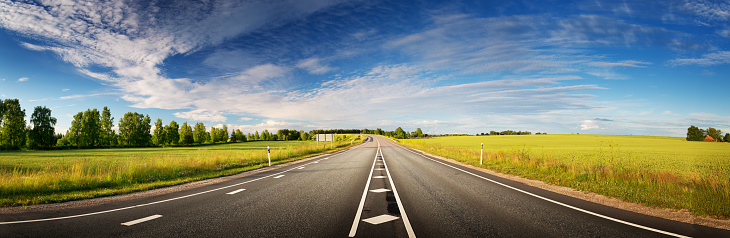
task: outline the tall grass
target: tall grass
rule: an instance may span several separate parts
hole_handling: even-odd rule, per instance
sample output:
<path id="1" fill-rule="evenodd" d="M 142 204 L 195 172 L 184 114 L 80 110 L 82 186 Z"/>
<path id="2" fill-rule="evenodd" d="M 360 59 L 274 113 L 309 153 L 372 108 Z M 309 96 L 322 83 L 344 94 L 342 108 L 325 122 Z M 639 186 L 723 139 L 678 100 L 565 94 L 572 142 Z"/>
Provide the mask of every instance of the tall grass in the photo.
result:
<path id="1" fill-rule="evenodd" d="M 453 159 L 464 163 L 526 178 L 539 180 L 549 183 L 618 198 L 623 200 L 660 208 L 685 209 L 696 215 L 706 215 L 725 219 L 730 218 L 730 155 L 730 148 L 729 144 L 685 142 L 670 138 L 603 136 L 594 137 L 567 135 L 552 135 L 551 137 L 537 136 L 514 136 L 507 143 L 496 137 L 453 137 L 425 140 L 408 140 L 405 145 L 431 153 Z M 479 164 L 480 155 L 479 141 L 485 142 L 484 165 Z M 547 146 L 538 146 L 540 140 L 550 140 Z M 578 137 L 582 142 L 570 141 Z M 490 148 L 492 142 L 499 145 Z M 647 143 L 642 146 L 632 145 Z"/>
<path id="2" fill-rule="evenodd" d="M 333 149 L 330 144 L 317 146 L 314 142 L 250 142 L 231 145 L 225 144 L 195 148 L 158 148 L 127 150 L 126 149 L 106 151 L 102 149 L 70 152 L 71 156 L 64 154 L 56 154 L 64 151 L 36 152 L 15 152 L 9 155 L 0 153 L 0 161 L 19 161 L 12 168 L 6 163 L 0 163 L 0 206 L 16 206 L 58 202 L 121 194 L 239 173 L 268 165 L 266 145 L 272 144 L 271 156 L 272 164 L 282 163 L 350 145 L 350 140 L 334 142 Z"/>

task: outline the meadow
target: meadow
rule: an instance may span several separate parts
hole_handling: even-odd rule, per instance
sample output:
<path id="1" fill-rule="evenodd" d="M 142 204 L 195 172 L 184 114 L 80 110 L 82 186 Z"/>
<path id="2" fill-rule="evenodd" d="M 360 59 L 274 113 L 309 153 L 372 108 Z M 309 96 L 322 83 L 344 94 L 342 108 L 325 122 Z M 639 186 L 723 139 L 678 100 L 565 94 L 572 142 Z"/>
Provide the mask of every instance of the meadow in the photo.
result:
<path id="1" fill-rule="evenodd" d="M 32 151 L 0 152 L 0 206 L 23 206 L 37 204 L 52 203 L 122 194 L 174 185 L 211 178 L 230 175 L 268 166 L 266 147 L 271 145 L 271 160 L 273 165 L 310 157 L 327 151 L 340 149 L 350 145 L 352 140 L 357 144 L 361 139 L 357 136 L 338 135 L 341 141 L 335 141 L 332 149 L 330 142 L 298 141 L 259 141 L 217 144 L 189 147 L 83 149 L 45 151 Z"/>
<path id="2" fill-rule="evenodd" d="M 688 142 L 685 138 L 669 137 L 594 135 L 515 135 L 511 136 L 464 136 L 438 137 L 427 139 L 407 139 L 404 145 L 458 161 L 463 163 L 525 178 L 539 180 L 552 184 L 569 187 L 586 192 L 591 192 L 653 207 L 686 210 L 696 215 L 707 216 L 723 219 L 730 219 L 730 144 L 710 142 Z M 484 143 L 484 164 L 480 166 L 480 143 Z"/>

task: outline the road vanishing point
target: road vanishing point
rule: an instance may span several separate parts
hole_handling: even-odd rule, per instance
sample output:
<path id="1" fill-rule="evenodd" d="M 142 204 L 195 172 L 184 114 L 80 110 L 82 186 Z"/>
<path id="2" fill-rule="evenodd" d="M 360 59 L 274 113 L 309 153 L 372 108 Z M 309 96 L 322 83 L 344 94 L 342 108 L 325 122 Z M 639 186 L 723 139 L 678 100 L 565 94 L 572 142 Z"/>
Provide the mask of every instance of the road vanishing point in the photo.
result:
<path id="1" fill-rule="evenodd" d="M 369 136 L 366 142 L 346 150 L 318 157 L 305 162 L 287 164 L 271 170 L 201 187 L 154 196 L 73 208 L 34 211 L 15 214 L 0 214 L 0 237 L 730 237 L 730 231 L 668 220 L 609 207 L 562 195 L 491 175 L 456 164 L 440 160 L 402 146 L 382 137 Z"/>

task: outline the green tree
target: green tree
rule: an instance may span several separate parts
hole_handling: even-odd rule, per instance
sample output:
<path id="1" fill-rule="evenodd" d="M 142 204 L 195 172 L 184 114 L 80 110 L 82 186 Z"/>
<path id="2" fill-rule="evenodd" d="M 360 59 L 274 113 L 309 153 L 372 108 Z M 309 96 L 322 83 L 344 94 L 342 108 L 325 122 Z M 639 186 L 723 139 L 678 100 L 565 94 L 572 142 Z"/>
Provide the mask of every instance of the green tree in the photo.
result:
<path id="1" fill-rule="evenodd" d="M 113 129 L 114 123 L 114 119 L 111 115 L 110 110 L 105 106 L 101 114 L 101 145 L 116 145 L 116 134 Z"/>
<path id="2" fill-rule="evenodd" d="M 100 115 L 97 109 L 87 109 L 87 111 L 83 112 L 81 127 L 81 135 L 79 139 L 81 146 L 95 146 L 99 145 L 100 139 L 101 128 L 101 124 Z"/>
<path id="3" fill-rule="evenodd" d="M 55 134 L 55 129 L 54 127 L 57 122 L 57 119 L 51 116 L 51 109 L 45 107 L 37 106 L 35 108 L 30 121 L 33 127 L 29 132 L 28 148 L 33 148 L 41 146 L 46 147 L 54 145 L 56 141 Z"/>
<path id="4" fill-rule="evenodd" d="M 303 141 L 307 141 L 309 136 L 307 132 L 305 132 L 302 130 L 300 130 L 300 136 L 299 140 Z"/>
<path id="5" fill-rule="evenodd" d="M 423 132 L 422 132 L 421 128 L 417 128 L 415 132 L 414 131 L 414 136 L 420 138 L 424 136 Z"/>
<path id="6" fill-rule="evenodd" d="M 244 142 L 248 141 L 247 140 L 246 135 L 239 130 L 241 129 L 236 129 L 235 136 L 236 134 L 237 140 L 237 141 Z"/>
<path id="7" fill-rule="evenodd" d="M 730 142 L 730 133 L 726 133 L 724 137 L 724 141 L 726 142 Z"/>
<path id="8" fill-rule="evenodd" d="M 237 142 L 238 140 L 238 138 L 235 131 L 232 131 L 230 134 L 230 142 Z"/>
<path id="9" fill-rule="evenodd" d="M 203 143 L 206 141 L 206 129 L 203 123 L 201 122 L 199 122 L 195 124 L 193 133 L 193 137 L 194 143 L 202 144 Z"/>
<path id="10" fill-rule="evenodd" d="M 173 145 L 178 143 L 180 139 L 179 131 L 180 129 L 178 123 L 173 120 L 172 120 L 169 125 L 170 126 L 167 126 L 165 131 L 166 143 Z"/>
<path id="11" fill-rule="evenodd" d="M 692 125 L 688 129 L 686 140 L 689 141 L 702 141 L 704 137 L 704 135 L 703 130 L 702 130 L 697 127 Z"/>
<path id="12" fill-rule="evenodd" d="M 405 139 L 406 137 L 406 132 L 400 127 L 399 127 L 395 130 L 394 135 L 395 133 L 394 137 L 398 139 Z"/>
<path id="13" fill-rule="evenodd" d="M 219 141 L 226 142 L 227 142 L 229 137 L 228 134 L 228 129 L 226 125 L 223 125 L 221 129 L 218 133 L 219 133 Z"/>
<path id="14" fill-rule="evenodd" d="M 266 128 L 262 133 L 261 136 L 261 140 L 267 141 L 270 140 L 270 134 Z"/>
<path id="15" fill-rule="evenodd" d="M 19 99 L 5 99 L 3 103 L 3 109 L 2 130 L 0 130 L 0 145 L 7 149 L 19 149 L 23 146 L 25 146 L 26 132 L 25 110 L 20 107 Z"/>
<path id="16" fill-rule="evenodd" d="M 712 127 L 709 127 L 706 131 L 706 135 L 709 136 L 710 136 L 717 141 L 720 141 L 722 134 L 721 130 L 716 129 Z"/>
<path id="17" fill-rule="evenodd" d="M 165 133 L 165 129 L 161 119 L 158 118 L 155 123 L 155 128 L 153 132 L 153 135 L 152 140 L 154 145 L 161 146 L 165 144 L 166 137 Z"/>
<path id="18" fill-rule="evenodd" d="M 215 143 L 219 141 L 218 130 L 217 128 L 211 126 L 210 135 L 211 142 Z"/>
<path id="19" fill-rule="evenodd" d="M 194 143 L 193 134 L 192 128 L 186 123 L 188 122 L 184 122 L 180 129 L 180 144 L 188 145 Z"/>
<path id="20" fill-rule="evenodd" d="M 64 137 L 67 143 L 63 143 L 69 146 L 80 146 L 80 142 L 82 125 L 83 116 L 83 112 L 80 112 L 73 116 L 73 119 L 71 123 L 71 126 L 67 131 Z"/>
<path id="21" fill-rule="evenodd" d="M 128 112 L 124 116 L 119 122 L 119 139 L 121 144 L 131 146 L 148 146 L 152 143 L 150 131 L 151 127 L 151 120 L 148 115 L 143 116 L 143 114 Z"/>

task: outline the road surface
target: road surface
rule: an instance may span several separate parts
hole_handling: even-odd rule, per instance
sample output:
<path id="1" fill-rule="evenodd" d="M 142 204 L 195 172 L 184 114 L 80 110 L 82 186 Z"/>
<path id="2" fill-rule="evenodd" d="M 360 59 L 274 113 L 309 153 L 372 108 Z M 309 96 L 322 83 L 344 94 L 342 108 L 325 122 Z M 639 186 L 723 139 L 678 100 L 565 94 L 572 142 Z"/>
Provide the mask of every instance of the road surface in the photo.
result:
<path id="1" fill-rule="evenodd" d="M 193 189 L 156 196 L 79 208 L 30 212 L 20 214 L 0 215 L 0 237 L 730 237 L 730 231 L 677 222 L 607 207 L 528 186 L 423 155 L 381 137 L 370 137 L 365 143 L 347 150 L 301 163 Z"/>

